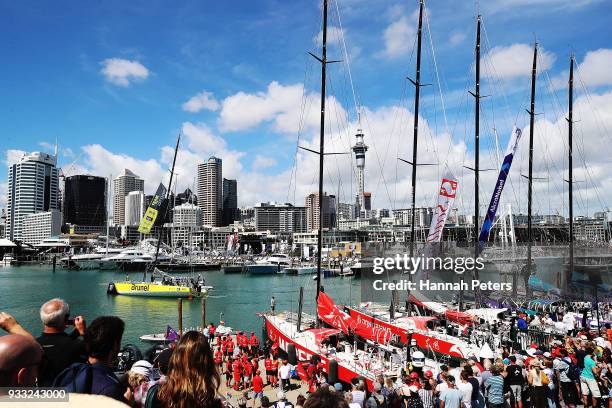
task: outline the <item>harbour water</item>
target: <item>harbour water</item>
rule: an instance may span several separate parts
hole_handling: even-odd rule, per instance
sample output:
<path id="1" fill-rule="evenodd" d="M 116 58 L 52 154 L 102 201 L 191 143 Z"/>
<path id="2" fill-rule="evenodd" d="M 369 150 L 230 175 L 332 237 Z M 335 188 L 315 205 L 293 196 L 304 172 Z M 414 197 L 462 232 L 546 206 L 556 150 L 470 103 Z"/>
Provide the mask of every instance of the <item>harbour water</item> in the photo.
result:
<path id="1" fill-rule="evenodd" d="M 109 281 L 125 279 L 125 273 L 109 271 L 74 271 L 57 268 L 55 273 L 49 265 L 39 266 L 0 267 L 0 310 L 10 313 L 26 328 L 36 335 L 42 330 L 38 311 L 42 303 L 54 297 L 61 297 L 70 304 L 72 316 L 83 315 L 88 322 L 99 315 L 117 315 L 127 323 L 123 342 L 139 344 L 139 335 L 164 332 L 168 324 L 177 329 L 178 321 L 177 299 L 150 298 L 106 295 L 106 291 Z M 316 284 L 311 275 L 304 276 L 228 274 L 218 271 L 207 271 L 202 273 L 207 285 L 215 286 L 206 302 L 207 322 L 213 321 L 217 325 L 222 317 L 226 325 L 237 329 L 261 332 L 262 322 L 255 313 L 269 310 L 271 295 L 276 297 L 277 310 L 297 310 L 300 285 L 304 287 L 304 312 L 315 315 L 314 300 Z M 354 304 L 360 302 L 360 284 L 358 280 L 339 278 L 323 279 L 324 288 L 339 303 Z M 187 328 L 201 325 L 201 300 L 183 300 L 183 326 Z M 143 275 L 134 273 L 129 277 L 134 280 L 140 280 Z"/>

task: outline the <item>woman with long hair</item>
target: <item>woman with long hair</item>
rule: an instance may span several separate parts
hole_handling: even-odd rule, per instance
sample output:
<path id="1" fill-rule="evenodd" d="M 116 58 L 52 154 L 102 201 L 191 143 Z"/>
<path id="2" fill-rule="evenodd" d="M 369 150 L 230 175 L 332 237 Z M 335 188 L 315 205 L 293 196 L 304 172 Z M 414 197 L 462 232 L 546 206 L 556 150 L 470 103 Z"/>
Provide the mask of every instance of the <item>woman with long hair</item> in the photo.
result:
<path id="1" fill-rule="evenodd" d="M 182 336 L 171 356 L 168 374 L 166 382 L 160 385 L 158 389 L 148 395 L 154 399 L 153 407 L 176 408 L 208 408 L 221 407 L 223 404 L 218 392 L 220 381 L 220 376 L 208 341 L 203 334 L 195 331 L 189 331 Z"/>

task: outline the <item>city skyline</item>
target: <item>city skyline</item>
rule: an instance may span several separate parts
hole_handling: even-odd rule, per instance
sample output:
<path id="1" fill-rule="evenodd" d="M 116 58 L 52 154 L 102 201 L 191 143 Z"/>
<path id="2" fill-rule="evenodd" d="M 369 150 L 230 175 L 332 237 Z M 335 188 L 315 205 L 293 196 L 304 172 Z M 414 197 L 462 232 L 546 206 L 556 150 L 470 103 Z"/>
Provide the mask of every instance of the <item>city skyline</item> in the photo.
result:
<path id="1" fill-rule="evenodd" d="M 59 50 L 66 60 L 60 65 L 75 75 L 72 81 L 55 72 L 47 74 L 48 82 L 67 85 L 61 90 L 54 85 L 28 110 L 32 120 L 26 120 L 23 98 L 12 98 L 16 114 L 0 127 L 7 136 L 3 142 L 4 164 L 13 163 L 23 151 L 50 150 L 58 138 L 61 165 L 66 176 L 87 173 L 105 177 L 126 167 L 145 178 L 146 194 L 165 179 L 175 134 L 182 131 L 184 138 L 178 161 L 178 190 L 195 189 L 196 165 L 213 154 L 223 158 L 225 178 L 239 180 L 238 197 L 241 208 L 262 201 L 290 201 L 299 206 L 305 195 L 315 191 L 316 158 L 308 152 L 297 153 L 297 171 L 293 168 L 300 113 L 304 114 L 301 145 L 317 150 L 316 124 L 317 74 L 305 51 L 317 51 L 318 2 L 301 2 L 297 5 L 265 4 L 235 10 L 219 4 L 185 5 L 160 26 L 164 34 L 177 46 L 178 18 L 191 12 L 194 18 L 184 23 L 183 49 L 161 42 L 158 48 L 129 31 L 119 12 L 103 8 L 89 30 L 79 24 L 84 43 L 92 46 L 90 53 L 69 38 L 70 29 L 59 30 L 49 41 L 63 40 L 68 46 Z M 523 111 L 528 90 L 529 55 L 533 35 L 525 33 L 535 31 L 541 47 L 537 108 L 541 113 L 536 130 L 537 176 L 547 176 L 548 181 L 534 183 L 534 213 L 566 213 L 564 126 L 565 88 L 568 53 L 575 52 L 584 84 L 596 109 L 593 113 L 583 89 L 577 87 L 577 149 L 582 155 L 576 159 L 575 214 L 590 214 L 609 205 L 612 180 L 605 170 L 605 154 L 596 141 L 609 140 L 610 116 L 612 75 L 606 68 L 612 57 L 607 41 L 609 9 L 600 1 L 546 0 L 529 5 L 515 1 L 495 1 L 481 7 L 488 40 L 483 50 L 484 64 L 483 92 L 492 96 L 483 102 L 481 167 L 496 168 L 493 124 L 498 131 L 502 151 L 514 120 L 522 128 L 527 122 Z M 356 0 L 338 3 L 344 35 L 333 2 L 330 20 L 330 53 L 342 59 L 346 42 L 352 76 L 362 108 L 365 143 L 369 146 L 364 189 L 373 193 L 373 208 L 406 208 L 410 198 L 409 167 L 397 162 L 397 157 L 410 157 L 411 90 L 402 78 L 413 73 L 412 47 L 417 3 L 388 2 L 372 5 Z M 425 56 L 424 76 L 435 86 L 423 93 L 420 161 L 439 163 L 419 173 L 418 205 L 432 205 L 445 161 L 457 173 L 471 164 L 471 104 L 465 92 L 473 86 L 471 68 L 475 9 L 469 4 L 446 8 L 434 1 L 426 3 L 439 73 L 432 69 L 433 58 Z M 347 78 L 344 64 L 330 70 L 331 83 L 338 88 L 329 97 L 330 126 L 327 137 L 329 151 L 348 151 L 359 127 L 349 87 L 341 88 Z M 325 190 L 339 197 L 340 202 L 353 203 L 357 188 L 353 156 L 328 158 Z M 523 212 L 526 186 L 519 175 L 525 171 L 526 141 L 522 140 L 505 198 Z M 196 22 L 212 23 L 212 16 L 234 17 L 238 24 L 251 20 L 245 28 L 251 42 L 238 33 L 221 40 L 210 26 L 200 27 Z M 473 192 L 472 174 L 460 174 L 458 202 L 463 212 L 469 213 Z M 51 23 L 54 13 L 45 18 L 16 6 L 8 10 L 18 23 L 37 19 L 39 30 Z M 10 92 L 32 89 L 22 78 L 37 78 L 31 71 L 18 76 L 13 67 L 3 67 L 8 77 L 17 80 Z M 53 95 L 61 95 L 68 117 L 43 115 Z M 270 39 L 270 25 L 292 22 L 285 42 Z M 134 5 L 139 29 L 158 21 L 158 13 L 148 14 Z M 494 171 L 481 174 L 481 197 L 488 198 L 494 183 Z M 564 29 L 571 19 L 591 22 L 577 36 Z M 438 92 L 445 96 L 447 120 L 452 136 L 445 136 Z M 41 34 L 37 31 L 31 36 L 15 38 L 15 44 L 29 45 Z M 1 207 L 5 207 L 6 175 L 0 171 Z M 226 48 L 203 48 L 196 43 L 203 37 Z M 48 54 L 33 52 L 31 59 L 44 62 Z M 81 102 L 78 107 L 64 100 L 69 94 Z M 23 52 L 11 48 L 19 67 Z M 78 9 L 66 19 L 77 19 L 84 10 Z M 370 20 L 372 8 L 380 9 L 380 16 Z M 442 76 L 443 89 L 437 89 L 436 77 Z M 250 57 L 263 51 L 268 59 Z M 169 69 L 180 65 L 181 76 Z M 112 28 L 127 35 L 110 34 Z M 302 97 L 308 108 L 301 112 Z M 83 93 L 74 90 L 83 84 Z M 220 61 L 218 66 L 205 61 Z"/>

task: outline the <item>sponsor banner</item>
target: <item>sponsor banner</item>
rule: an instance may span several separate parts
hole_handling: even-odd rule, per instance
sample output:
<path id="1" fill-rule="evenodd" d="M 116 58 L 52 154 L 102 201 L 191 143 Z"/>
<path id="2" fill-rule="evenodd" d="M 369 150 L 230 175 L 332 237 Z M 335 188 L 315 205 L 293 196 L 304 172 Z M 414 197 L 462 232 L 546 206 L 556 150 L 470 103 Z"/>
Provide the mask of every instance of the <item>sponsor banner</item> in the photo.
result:
<path id="1" fill-rule="evenodd" d="M 153 226 L 157 218 L 167 191 L 165 187 L 160 183 L 154 196 L 142 220 L 138 229 L 140 233 L 146 234 L 150 233 Z"/>
<path id="2" fill-rule="evenodd" d="M 484 249 L 486 244 L 492 227 L 502 194 L 513 159 L 515 153 L 522 133 L 521 129 L 515 127 L 513 131 L 506 150 L 505 155 L 491 199 L 479 237 L 479 242 L 480 250 Z"/>
<path id="3" fill-rule="evenodd" d="M 446 174 L 442 179 L 438 197 L 437 205 L 434 212 L 427 239 L 427 243 L 435 242 L 441 241 L 443 229 L 456 196 L 458 183 L 454 175 L 448 170 Z"/>

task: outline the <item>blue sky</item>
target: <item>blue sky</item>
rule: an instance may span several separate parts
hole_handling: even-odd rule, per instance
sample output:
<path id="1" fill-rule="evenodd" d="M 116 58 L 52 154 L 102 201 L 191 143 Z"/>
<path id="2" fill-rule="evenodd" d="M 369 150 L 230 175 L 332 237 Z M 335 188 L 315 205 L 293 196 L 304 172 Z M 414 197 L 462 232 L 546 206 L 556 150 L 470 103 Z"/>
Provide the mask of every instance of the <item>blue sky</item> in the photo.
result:
<path id="1" fill-rule="evenodd" d="M 153 190 L 167 169 L 171 145 L 180 130 L 185 134 L 179 169 L 179 188 L 193 184 L 196 163 L 215 153 L 223 158 L 225 174 L 238 179 L 240 205 L 250 205 L 265 199 L 302 202 L 304 194 L 314 189 L 315 159 L 299 153 L 297 175 L 293 168 L 300 115 L 305 117 L 301 135 L 304 144 L 316 145 L 319 68 L 306 51 L 317 51 L 316 37 L 320 29 L 320 1 L 254 1 L 119 2 L 30 1 L 1 3 L 0 47 L 5 61 L 0 66 L 3 98 L 0 147 L 7 163 L 19 156 L 19 151 L 45 150 L 58 138 L 65 174 L 88 172 L 106 176 L 128 166 L 146 179 L 146 190 Z M 589 138 L 609 138 L 612 122 L 604 107 L 612 105 L 612 75 L 607 72 L 612 61 L 612 4 L 602 0 L 493 0 L 480 4 L 487 35 L 483 49 L 484 65 L 483 94 L 492 95 L 483 105 L 483 159 L 493 161 L 493 123 L 499 131 L 503 152 L 512 124 L 525 125 L 524 109 L 529 87 L 529 47 L 536 36 L 545 51 L 540 62 L 548 75 L 541 80 L 542 138 L 564 113 L 555 111 L 555 96 L 565 104 L 564 76 L 570 51 L 575 53 L 579 64 L 591 56 L 580 68 L 592 100 L 583 102 L 586 113 L 597 96 L 602 98 L 590 123 L 584 116 L 585 169 L 593 165 L 593 174 L 585 174 L 583 211 L 610 204 L 605 194 L 612 182 L 604 173 L 606 158 L 588 152 Z M 366 189 L 373 190 L 376 207 L 403 207 L 407 202 L 409 169 L 398 167 L 395 155 L 411 156 L 410 127 L 413 91 L 403 78 L 413 75 L 416 1 L 331 0 L 330 5 L 330 57 L 346 60 L 339 33 L 338 6 L 353 80 L 365 113 L 366 143 L 370 143 Z M 436 79 L 429 39 L 424 40 L 423 79 L 436 85 L 423 90 L 424 135 L 420 144 L 424 157 L 452 146 L 452 157 L 438 153 L 436 170 L 423 170 L 423 204 L 431 201 L 442 165 L 448 161 L 455 172 L 471 162 L 471 102 L 466 96 L 466 86 L 471 86 L 476 3 L 432 0 L 426 2 L 441 89 Z M 357 126 L 346 65 L 337 64 L 330 71 L 330 125 L 331 149 L 348 145 Z M 556 180 L 541 189 L 539 211 L 563 211 L 562 148 L 552 148 L 539 166 Z M 328 161 L 327 189 L 340 192 L 343 201 L 352 201 L 354 168 L 348 158 Z M 473 187 L 465 174 L 463 207 L 469 208 Z M 480 188 L 487 198 L 492 185 L 487 174 Z M 0 183 L 6 183 L 6 172 L 0 172 Z M 447 106 L 442 111 L 440 92 Z M 444 128 L 444 112 L 449 126 Z M 594 136 L 589 129 L 601 130 Z"/>

